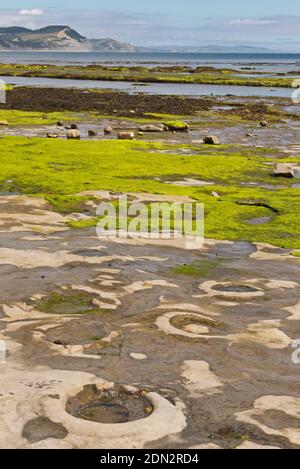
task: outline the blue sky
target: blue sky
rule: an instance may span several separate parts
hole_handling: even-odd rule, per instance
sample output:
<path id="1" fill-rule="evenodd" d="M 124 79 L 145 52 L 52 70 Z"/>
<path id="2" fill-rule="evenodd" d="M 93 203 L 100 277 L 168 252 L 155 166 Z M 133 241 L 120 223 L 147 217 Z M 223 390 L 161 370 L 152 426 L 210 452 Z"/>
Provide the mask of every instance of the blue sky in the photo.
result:
<path id="1" fill-rule="evenodd" d="M 283 1 L 275 0 L 253 0 L 250 2 L 239 0 L 213 0 L 209 1 L 189 0 L 152 0 L 148 2 L 140 0 L 110 0 L 109 2 L 101 0 L 85 0 L 84 5 L 86 9 L 95 10 L 103 10 L 107 9 L 132 13 L 136 12 L 157 13 L 180 15 L 190 15 L 192 19 L 195 13 L 198 16 L 205 16 L 226 15 L 256 16 L 265 15 L 300 14 L 300 2 L 296 0 L 287 0 Z M 82 9 L 83 1 L 81 0 L 23 1 L 15 0 L 10 0 L 9 3 L 10 8 L 24 8 L 28 9 L 37 8 L 50 9 L 48 8 L 61 9 L 71 8 Z M 3 1 L 3 7 L 8 4 L 7 1 Z"/>
<path id="2" fill-rule="evenodd" d="M 32 28 L 37 28 L 50 24 L 69 24 L 87 37 L 110 37 L 140 45 L 152 46 L 161 44 L 184 46 L 216 44 L 228 45 L 243 44 L 260 45 L 285 50 L 300 51 L 300 2 L 295 0 L 254 0 L 250 2 L 239 0 L 184 0 L 152 0 L 148 2 L 140 0 L 110 0 L 109 2 L 100 0 L 64 0 L 40 1 L 36 0 L 26 1 L 12 0 L 8 1 L 0 0 L 0 26 L 20 25 Z"/>

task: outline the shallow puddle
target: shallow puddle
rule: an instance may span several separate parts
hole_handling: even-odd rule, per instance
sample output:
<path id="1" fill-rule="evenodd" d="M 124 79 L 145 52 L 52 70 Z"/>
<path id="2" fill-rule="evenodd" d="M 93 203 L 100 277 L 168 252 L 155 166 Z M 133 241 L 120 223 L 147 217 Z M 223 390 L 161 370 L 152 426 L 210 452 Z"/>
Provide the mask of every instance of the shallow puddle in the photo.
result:
<path id="1" fill-rule="evenodd" d="M 6 191 L 2 191 L 4 192 L 0 192 L 0 197 L 3 196 L 5 197 L 10 196 L 14 196 L 23 195 L 19 192 L 14 192 Z"/>
<path id="2" fill-rule="evenodd" d="M 165 184 L 172 185 L 180 187 L 201 187 L 205 186 L 214 185 L 214 183 L 212 182 L 203 181 L 201 180 L 191 179 L 185 178 L 187 179 L 176 181 L 165 181 Z"/>
<path id="3" fill-rule="evenodd" d="M 120 386 L 105 390 L 98 390 L 94 385 L 88 385 L 76 396 L 69 399 L 66 405 L 66 411 L 72 415 L 78 418 L 105 424 L 109 424 L 124 423 L 142 419 L 151 414 L 153 410 L 152 405 L 148 399 L 139 392 L 127 392 Z"/>
<path id="4" fill-rule="evenodd" d="M 258 218 L 254 218 L 250 220 L 246 220 L 248 221 L 245 223 L 252 225 L 262 225 L 272 221 L 274 219 L 271 217 L 260 217 Z"/>

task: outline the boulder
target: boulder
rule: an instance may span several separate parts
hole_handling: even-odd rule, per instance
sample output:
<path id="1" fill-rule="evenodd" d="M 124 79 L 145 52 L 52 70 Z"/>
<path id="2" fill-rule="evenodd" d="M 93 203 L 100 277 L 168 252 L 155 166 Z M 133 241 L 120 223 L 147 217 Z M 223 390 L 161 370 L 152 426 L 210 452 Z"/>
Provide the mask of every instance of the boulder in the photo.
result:
<path id="1" fill-rule="evenodd" d="M 8 124 L 8 122 L 3 120 L 4 121 L 0 121 L 0 126 L 7 126 Z"/>
<path id="2" fill-rule="evenodd" d="M 67 139 L 79 139 L 81 138 L 81 134 L 80 134 L 79 130 L 75 130 L 76 129 L 72 130 L 69 130 L 67 134 Z"/>
<path id="3" fill-rule="evenodd" d="M 135 136 L 133 132 L 129 132 L 123 131 L 124 132 L 119 132 L 118 135 L 118 139 L 125 140 L 133 140 Z"/>
<path id="4" fill-rule="evenodd" d="M 221 143 L 219 138 L 217 136 L 211 135 L 212 136 L 208 136 L 203 139 L 204 144 L 211 145 L 219 145 Z"/>
<path id="5" fill-rule="evenodd" d="M 97 136 L 97 131 L 93 130 L 88 130 L 88 135 L 89 137 L 93 137 Z"/>
<path id="6" fill-rule="evenodd" d="M 293 178 L 295 175 L 294 169 L 290 166 L 286 164 L 281 163 L 277 163 L 274 168 L 274 176 L 277 177 Z"/>
<path id="7" fill-rule="evenodd" d="M 189 130 L 189 126 L 187 123 L 180 121 L 169 121 L 164 123 L 164 125 L 171 131 L 181 131 L 185 132 Z"/>
<path id="8" fill-rule="evenodd" d="M 163 132 L 165 130 L 165 126 L 161 125 L 141 125 L 143 126 L 139 126 L 138 130 L 141 132 Z"/>
<path id="9" fill-rule="evenodd" d="M 58 134 L 57 133 L 53 133 L 49 132 L 48 134 L 47 132 L 47 138 L 58 138 Z"/>
<path id="10" fill-rule="evenodd" d="M 113 133 L 113 128 L 110 126 L 108 126 L 104 128 L 104 134 L 107 134 L 108 135 Z"/>

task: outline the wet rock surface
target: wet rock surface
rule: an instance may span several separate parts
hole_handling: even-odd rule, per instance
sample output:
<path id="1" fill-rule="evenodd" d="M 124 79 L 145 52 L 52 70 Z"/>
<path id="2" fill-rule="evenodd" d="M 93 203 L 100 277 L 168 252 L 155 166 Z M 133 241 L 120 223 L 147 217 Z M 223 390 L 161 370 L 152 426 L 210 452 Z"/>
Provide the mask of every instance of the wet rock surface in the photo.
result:
<path id="1" fill-rule="evenodd" d="M 21 448 L 251 448 L 259 447 L 299 448 L 299 367 L 292 359 L 293 343 L 300 335 L 299 259 L 291 257 L 290 251 L 259 243 L 233 242 L 208 240 L 201 251 L 187 251 L 175 244 L 164 246 L 134 242 L 112 243 L 98 239 L 94 228 L 74 231 L 67 228 L 67 217 L 50 211 L 44 199 L 2 192 L 1 197 L 0 296 L 0 339 L 5 344 L 6 362 L 1 364 L 0 417 L 1 426 L 0 447 Z M 120 132 L 146 140 L 202 145 L 204 137 L 214 135 L 221 142 L 280 150 L 288 155 L 299 155 L 299 124 L 295 121 L 280 121 L 259 125 L 267 108 L 259 105 L 252 107 L 249 122 L 227 124 L 210 115 L 203 126 L 200 115 L 191 117 L 189 133 L 171 133 L 157 123 L 142 128 L 138 121 L 129 121 L 124 117 L 143 117 L 145 112 L 172 112 L 190 114 L 211 109 L 209 100 L 181 100 L 177 98 L 143 97 L 136 108 L 137 99 L 117 93 L 98 93 L 96 106 L 107 114 L 120 105 L 120 110 L 111 117 L 74 122 L 72 132 L 79 132 L 82 139 L 118 138 Z M 59 121 L 56 126 L 1 126 L 0 135 L 52 136 L 67 139 L 65 124 Z M 54 108 L 64 110 L 68 96 L 71 110 L 88 110 L 94 104 L 95 94 L 63 90 L 63 94 L 56 90 Z M 269 209 L 268 215 L 245 220 L 246 224 L 268 225 L 280 215 L 278 208 L 251 199 L 236 203 Z M 8 107 L 36 110 L 37 102 L 31 104 L 32 90 L 17 91 L 9 95 Z M 200 175 L 189 175 L 184 178 L 168 177 L 163 182 L 170 185 L 198 187 L 213 185 L 215 181 L 203 181 Z M 235 103 L 232 97 L 232 115 L 249 116 L 247 100 Z M 48 90 L 39 105 L 41 110 L 48 111 L 54 93 Z M 274 177 L 274 185 L 252 182 L 247 185 L 272 190 L 279 186 Z M 177 148 L 179 155 L 195 154 L 194 149 Z M 300 169 L 295 165 L 291 167 L 296 179 Z M 213 191 L 211 195 L 219 199 L 223 195 Z M 156 200 L 159 196 L 149 195 L 146 200 Z M 35 90 L 37 99 L 41 98 L 40 91 Z M 209 263 L 210 269 L 200 269 Z"/>
<path id="2" fill-rule="evenodd" d="M 242 242 L 208 241 L 201 251 L 188 251 L 175 246 L 166 247 L 135 242 L 113 243 L 98 239 L 94 228 L 75 231 L 66 228 L 63 216 L 48 211 L 42 199 L 19 196 L 1 196 L 1 212 L 10 214 L 1 226 L 0 267 L 1 282 L 0 337 L 6 343 L 6 363 L 0 363 L 1 378 L 0 407 L 1 433 L 0 446 L 14 448 L 100 448 L 131 448 L 135 447 L 168 448 L 215 445 L 222 448 L 259 445 L 283 448 L 299 448 L 299 366 L 292 361 L 292 343 L 300 334 L 299 292 L 300 262 L 285 250 L 266 245 Z M 176 273 L 175 266 L 217 260 L 210 272 L 192 276 Z"/>

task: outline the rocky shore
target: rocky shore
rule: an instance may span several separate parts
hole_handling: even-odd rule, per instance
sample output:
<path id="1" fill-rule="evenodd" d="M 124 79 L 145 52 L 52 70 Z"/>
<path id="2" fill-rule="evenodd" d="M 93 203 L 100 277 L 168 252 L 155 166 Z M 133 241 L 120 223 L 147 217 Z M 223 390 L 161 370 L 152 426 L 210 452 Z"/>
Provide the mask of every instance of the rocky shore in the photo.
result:
<path id="1" fill-rule="evenodd" d="M 300 332 L 300 235 L 299 222 L 300 204 L 299 113 L 289 100 L 224 97 L 215 99 L 136 95 L 106 91 L 26 88 L 13 88 L 7 92 L 7 103 L 0 105 L 0 278 L 0 373 L 0 448 L 166 448 L 221 449 L 278 448 L 300 448 L 299 419 L 300 410 L 298 341 Z M 119 195 L 148 206 L 151 202 L 179 203 L 195 201 L 205 204 L 205 243 L 201 250 L 185 250 L 175 239 L 166 243 L 135 240 L 110 241 L 96 237 L 97 207 L 102 202 L 118 204 Z"/>

